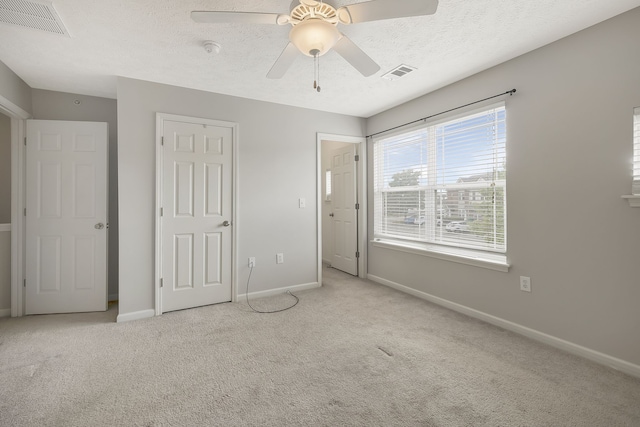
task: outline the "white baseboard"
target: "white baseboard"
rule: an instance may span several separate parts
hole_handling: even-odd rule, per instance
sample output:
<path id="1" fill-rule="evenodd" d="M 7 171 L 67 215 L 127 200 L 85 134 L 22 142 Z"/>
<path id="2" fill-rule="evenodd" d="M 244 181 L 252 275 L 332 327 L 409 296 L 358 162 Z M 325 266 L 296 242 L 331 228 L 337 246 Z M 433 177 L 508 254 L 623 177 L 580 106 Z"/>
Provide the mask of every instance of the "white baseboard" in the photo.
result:
<path id="1" fill-rule="evenodd" d="M 313 289 L 321 286 L 318 282 L 291 286 L 264 291 L 254 292 L 249 293 L 249 297 L 253 299 L 261 298 L 283 294 L 287 291 L 295 292 Z M 155 310 L 151 309 L 135 312 L 122 314 L 118 314 L 116 322 L 119 323 L 143 319 L 153 317 L 155 316 Z M 246 298 L 246 294 L 239 294 L 236 301 L 241 301 Z"/>
<path id="2" fill-rule="evenodd" d="M 108 296 L 108 300 L 109 302 L 118 301 L 119 297 L 119 295 L 117 294 L 109 294 Z"/>
<path id="3" fill-rule="evenodd" d="M 636 377 L 640 377 L 640 366 L 614 357 L 532 329 L 501 318 L 458 304 L 400 284 L 372 275 L 367 275 L 368 279 L 375 282 L 414 296 L 447 308 L 525 336 L 535 340 L 604 365 Z"/>
<path id="4" fill-rule="evenodd" d="M 264 291 L 254 292 L 249 292 L 249 298 L 253 299 L 260 298 L 268 297 L 282 294 L 288 291 L 294 292 L 301 291 L 318 288 L 320 287 L 320 284 L 316 282 L 313 283 L 303 284 L 285 287 Z M 246 298 L 246 293 L 244 294 L 238 294 L 237 299 L 239 302 Z"/>
<path id="5" fill-rule="evenodd" d="M 5 317 L 10 317 L 11 315 L 11 309 L 9 308 L 7 309 L 0 309 L 0 318 Z"/>
<path id="6" fill-rule="evenodd" d="M 155 310 L 151 309 L 147 309 L 149 310 L 144 310 L 130 313 L 118 314 L 116 322 L 119 323 L 150 318 L 155 316 Z"/>

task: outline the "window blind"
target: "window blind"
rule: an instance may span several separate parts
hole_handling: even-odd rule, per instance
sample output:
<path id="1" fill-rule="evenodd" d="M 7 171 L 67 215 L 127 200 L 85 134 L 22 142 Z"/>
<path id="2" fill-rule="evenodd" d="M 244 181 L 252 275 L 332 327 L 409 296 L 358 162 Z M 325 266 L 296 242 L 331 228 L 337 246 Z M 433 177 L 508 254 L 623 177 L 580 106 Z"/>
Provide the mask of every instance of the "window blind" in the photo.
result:
<path id="1" fill-rule="evenodd" d="M 506 252 L 506 113 L 504 105 L 500 104 L 453 119 L 429 125 L 403 133 L 374 140 L 374 238 L 415 241 L 498 252 Z"/>
<path id="2" fill-rule="evenodd" d="M 633 174 L 632 193 L 635 195 L 640 195 L 640 107 L 636 107 L 634 110 L 634 119 L 633 142 Z"/>

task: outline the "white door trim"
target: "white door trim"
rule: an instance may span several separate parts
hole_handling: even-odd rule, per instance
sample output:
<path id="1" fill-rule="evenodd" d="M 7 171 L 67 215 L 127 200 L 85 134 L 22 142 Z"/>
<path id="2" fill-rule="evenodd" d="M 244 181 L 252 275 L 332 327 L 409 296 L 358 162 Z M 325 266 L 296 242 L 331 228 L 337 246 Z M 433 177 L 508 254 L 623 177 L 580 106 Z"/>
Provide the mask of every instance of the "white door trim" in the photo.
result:
<path id="1" fill-rule="evenodd" d="M 317 225 L 317 273 L 318 283 L 322 286 L 322 217 L 321 212 L 323 204 L 322 185 L 323 174 L 322 165 L 322 141 L 333 141 L 358 144 L 357 153 L 359 156 L 357 179 L 358 201 L 360 208 L 358 214 L 358 244 L 360 255 L 358 262 L 359 278 L 367 278 L 367 248 L 368 244 L 367 233 L 367 214 L 368 210 L 367 191 L 367 141 L 365 137 L 358 137 L 332 134 L 322 133 L 317 133 L 317 213 L 316 217 Z"/>
<path id="2" fill-rule="evenodd" d="M 155 316 L 162 315 L 162 304 L 160 286 L 160 280 L 162 273 L 161 259 L 162 255 L 162 223 L 160 214 L 162 201 L 162 166 L 163 162 L 162 137 L 164 121 L 176 121 L 232 128 L 232 134 L 232 223 L 232 231 L 231 278 L 231 293 L 233 302 L 237 301 L 238 290 L 236 269 L 238 224 L 237 220 L 238 212 L 237 206 L 238 194 L 238 127 L 238 123 L 163 113 L 157 112 L 156 117 L 156 207 L 154 216 L 155 220 L 155 258 L 154 281 L 155 305 Z"/>
<path id="3" fill-rule="evenodd" d="M 24 280 L 24 242 L 25 234 L 23 213 L 25 198 L 25 155 L 23 142 L 26 134 L 25 120 L 32 118 L 31 114 L 21 108 L 6 98 L 0 95 L 0 111 L 11 118 L 11 249 L 11 317 L 22 317 L 24 313 L 24 297 L 22 284 Z"/>

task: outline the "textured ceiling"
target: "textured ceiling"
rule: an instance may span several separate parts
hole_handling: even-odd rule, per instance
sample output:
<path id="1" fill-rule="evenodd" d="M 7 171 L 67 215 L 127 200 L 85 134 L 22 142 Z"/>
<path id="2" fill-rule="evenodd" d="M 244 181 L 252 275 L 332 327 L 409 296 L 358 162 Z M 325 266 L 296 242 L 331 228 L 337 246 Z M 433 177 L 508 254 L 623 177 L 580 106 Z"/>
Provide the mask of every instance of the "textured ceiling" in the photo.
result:
<path id="1" fill-rule="evenodd" d="M 288 41 L 288 27 L 244 24 L 196 24 L 190 18 L 191 10 L 224 10 L 289 13 L 291 0 L 180 0 L 55 0 L 53 4 L 71 35 L 67 37 L 0 23 L 0 59 L 33 88 L 116 98 L 116 75 L 271 102 L 367 117 L 527 52 L 631 9 L 640 6 L 640 0 L 442 0 L 435 15 L 358 24 L 338 27 L 381 66 L 381 71 L 366 79 L 333 51 L 320 58 L 322 93 L 313 91 L 313 59 L 301 55 L 281 80 L 267 80 L 266 75 Z M 403 63 L 419 69 L 404 78 L 393 82 L 382 79 L 381 75 Z M 214 40 L 223 46 L 219 55 L 206 53 L 202 45 L 205 40 Z M 360 1 L 337 0 L 327 2 L 337 7 Z"/>

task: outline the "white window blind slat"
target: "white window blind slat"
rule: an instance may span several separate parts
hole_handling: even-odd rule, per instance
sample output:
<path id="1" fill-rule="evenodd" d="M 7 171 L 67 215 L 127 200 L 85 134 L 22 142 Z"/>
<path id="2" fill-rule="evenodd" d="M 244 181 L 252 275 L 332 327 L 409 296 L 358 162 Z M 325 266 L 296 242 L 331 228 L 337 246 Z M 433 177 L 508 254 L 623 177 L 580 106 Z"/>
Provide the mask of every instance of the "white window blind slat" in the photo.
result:
<path id="1" fill-rule="evenodd" d="M 640 195 L 640 107 L 636 107 L 634 110 L 633 152 L 633 173 L 632 193 L 635 195 Z"/>
<path id="2" fill-rule="evenodd" d="M 374 237 L 379 238 L 422 242 L 505 253 L 506 248 L 506 111 L 502 104 L 463 117 L 430 125 L 402 134 L 381 138 L 374 141 Z"/>

